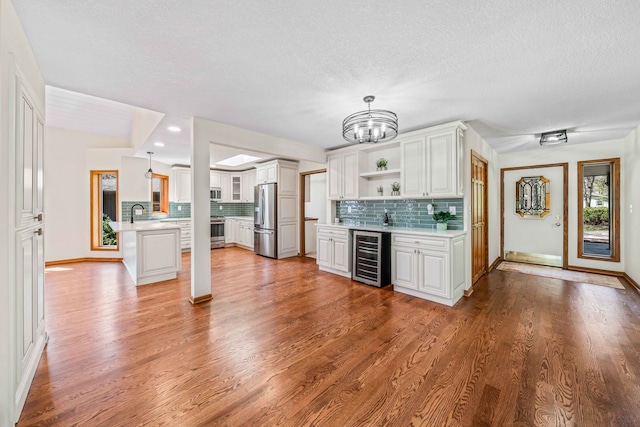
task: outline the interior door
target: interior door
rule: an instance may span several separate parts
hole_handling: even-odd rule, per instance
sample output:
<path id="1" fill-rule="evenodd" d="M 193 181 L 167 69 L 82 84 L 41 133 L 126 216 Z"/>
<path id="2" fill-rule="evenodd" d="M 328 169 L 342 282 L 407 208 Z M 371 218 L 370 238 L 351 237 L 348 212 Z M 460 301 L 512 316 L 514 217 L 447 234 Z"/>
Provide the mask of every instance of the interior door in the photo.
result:
<path id="1" fill-rule="evenodd" d="M 545 265 L 566 267 L 566 244 L 563 224 L 566 210 L 565 193 L 566 165 L 543 165 L 527 167 L 503 169 L 503 258 L 509 260 L 534 263 Z M 516 211 L 516 182 L 525 177 L 541 177 L 549 180 L 549 214 L 542 217 L 537 216 L 519 215 Z"/>
<path id="2" fill-rule="evenodd" d="M 471 216 L 472 244 L 472 284 L 475 284 L 486 272 L 488 268 L 488 255 L 487 202 L 487 174 L 488 162 L 474 152 L 472 152 L 471 168 L 471 205 L 472 209 Z"/>

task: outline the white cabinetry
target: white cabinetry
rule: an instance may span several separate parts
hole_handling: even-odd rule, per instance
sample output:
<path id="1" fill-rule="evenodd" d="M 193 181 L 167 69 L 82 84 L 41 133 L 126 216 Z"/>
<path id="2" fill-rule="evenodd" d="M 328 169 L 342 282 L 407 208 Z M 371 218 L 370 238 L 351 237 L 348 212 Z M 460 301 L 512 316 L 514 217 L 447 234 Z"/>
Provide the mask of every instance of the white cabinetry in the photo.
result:
<path id="1" fill-rule="evenodd" d="M 235 221 L 237 220 L 230 218 L 225 218 L 225 244 L 228 245 L 235 243 Z"/>
<path id="2" fill-rule="evenodd" d="M 462 296 L 464 289 L 464 235 L 451 238 L 399 233 L 392 233 L 392 281 L 395 291 L 401 292 L 451 306 L 455 304 Z"/>
<path id="3" fill-rule="evenodd" d="M 254 189 L 256 182 L 256 171 L 250 170 L 242 174 L 242 188 L 241 201 L 244 203 L 254 203 Z"/>
<path id="4" fill-rule="evenodd" d="M 464 154 L 462 150 L 464 125 L 458 124 L 451 126 L 413 132 L 400 141 L 402 166 L 401 171 L 401 192 L 403 197 L 410 198 L 418 198 L 459 197 L 463 195 L 463 167 L 461 163 Z"/>
<path id="5" fill-rule="evenodd" d="M 222 173 L 217 171 L 210 171 L 210 187 L 213 188 L 220 188 L 221 186 L 221 177 Z"/>
<path id="6" fill-rule="evenodd" d="M 225 218 L 225 242 L 229 247 L 233 244 L 248 249 L 253 250 L 254 246 L 254 227 L 253 220 L 242 218 Z"/>
<path id="7" fill-rule="evenodd" d="M 162 222 L 177 224 L 180 228 L 180 246 L 182 252 L 191 250 L 191 219 L 173 219 L 171 220 L 162 220 Z"/>
<path id="8" fill-rule="evenodd" d="M 277 174 L 277 162 L 269 162 L 256 166 L 256 184 L 269 183 L 275 183 L 278 181 Z"/>
<path id="9" fill-rule="evenodd" d="M 220 202 L 227 203 L 231 202 L 231 177 L 228 173 L 222 172 L 221 175 L 221 198 Z"/>
<path id="10" fill-rule="evenodd" d="M 359 198 L 359 165 L 358 161 L 359 151 L 353 151 L 351 152 L 329 155 L 327 159 L 327 178 L 328 198 L 334 200 L 354 200 Z"/>
<path id="11" fill-rule="evenodd" d="M 316 261 L 321 271 L 326 271 L 346 277 L 351 277 L 351 259 L 352 241 L 351 234 L 347 228 L 343 228 L 330 226 L 317 226 L 317 255 Z"/>
<path id="12" fill-rule="evenodd" d="M 173 201 L 179 203 L 191 203 L 191 170 L 187 168 L 173 167 Z"/>
<path id="13" fill-rule="evenodd" d="M 230 202 L 241 202 L 242 194 L 242 176 L 239 174 L 234 174 L 230 176 L 231 180 L 231 197 Z"/>

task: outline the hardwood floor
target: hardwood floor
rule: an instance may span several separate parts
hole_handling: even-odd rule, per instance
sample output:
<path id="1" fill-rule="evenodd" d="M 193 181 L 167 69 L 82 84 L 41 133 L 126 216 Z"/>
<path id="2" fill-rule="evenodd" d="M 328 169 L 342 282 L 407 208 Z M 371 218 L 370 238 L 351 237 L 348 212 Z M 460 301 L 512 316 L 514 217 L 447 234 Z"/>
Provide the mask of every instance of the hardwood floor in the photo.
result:
<path id="1" fill-rule="evenodd" d="M 18 425 L 103 426 L 163 425 L 178 426 L 376 426 L 380 425 L 539 426 L 640 426 L 640 295 L 628 285 L 621 290 L 495 270 L 475 284 L 473 295 L 450 308 L 395 292 L 390 287 L 379 289 L 319 271 L 311 258 L 296 258 L 274 261 L 238 248 L 211 251 L 213 301 L 196 306 L 189 304 L 190 256 L 185 254 L 179 279 L 135 288 L 122 263 L 71 263 L 46 269 L 47 327 L 50 337 Z"/>

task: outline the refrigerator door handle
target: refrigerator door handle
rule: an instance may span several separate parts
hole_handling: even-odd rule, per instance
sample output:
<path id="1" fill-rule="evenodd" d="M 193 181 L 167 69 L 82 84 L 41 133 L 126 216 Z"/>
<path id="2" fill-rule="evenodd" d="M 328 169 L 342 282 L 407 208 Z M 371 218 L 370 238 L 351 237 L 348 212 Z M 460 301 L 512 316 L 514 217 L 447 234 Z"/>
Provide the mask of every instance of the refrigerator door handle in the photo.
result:
<path id="1" fill-rule="evenodd" d="M 274 234 L 274 231 L 255 230 L 253 231 L 257 234 L 267 234 L 271 235 Z"/>

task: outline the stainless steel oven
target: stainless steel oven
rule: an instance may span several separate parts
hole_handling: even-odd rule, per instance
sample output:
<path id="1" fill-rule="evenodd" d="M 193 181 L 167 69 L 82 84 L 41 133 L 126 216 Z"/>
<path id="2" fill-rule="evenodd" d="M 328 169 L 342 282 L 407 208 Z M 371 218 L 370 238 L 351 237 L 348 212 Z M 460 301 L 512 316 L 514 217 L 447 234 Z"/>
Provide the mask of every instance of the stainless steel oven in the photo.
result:
<path id="1" fill-rule="evenodd" d="M 221 216 L 219 217 L 210 217 L 210 227 L 211 249 L 218 248 L 225 248 L 225 235 L 224 231 L 225 227 L 225 218 Z"/>

